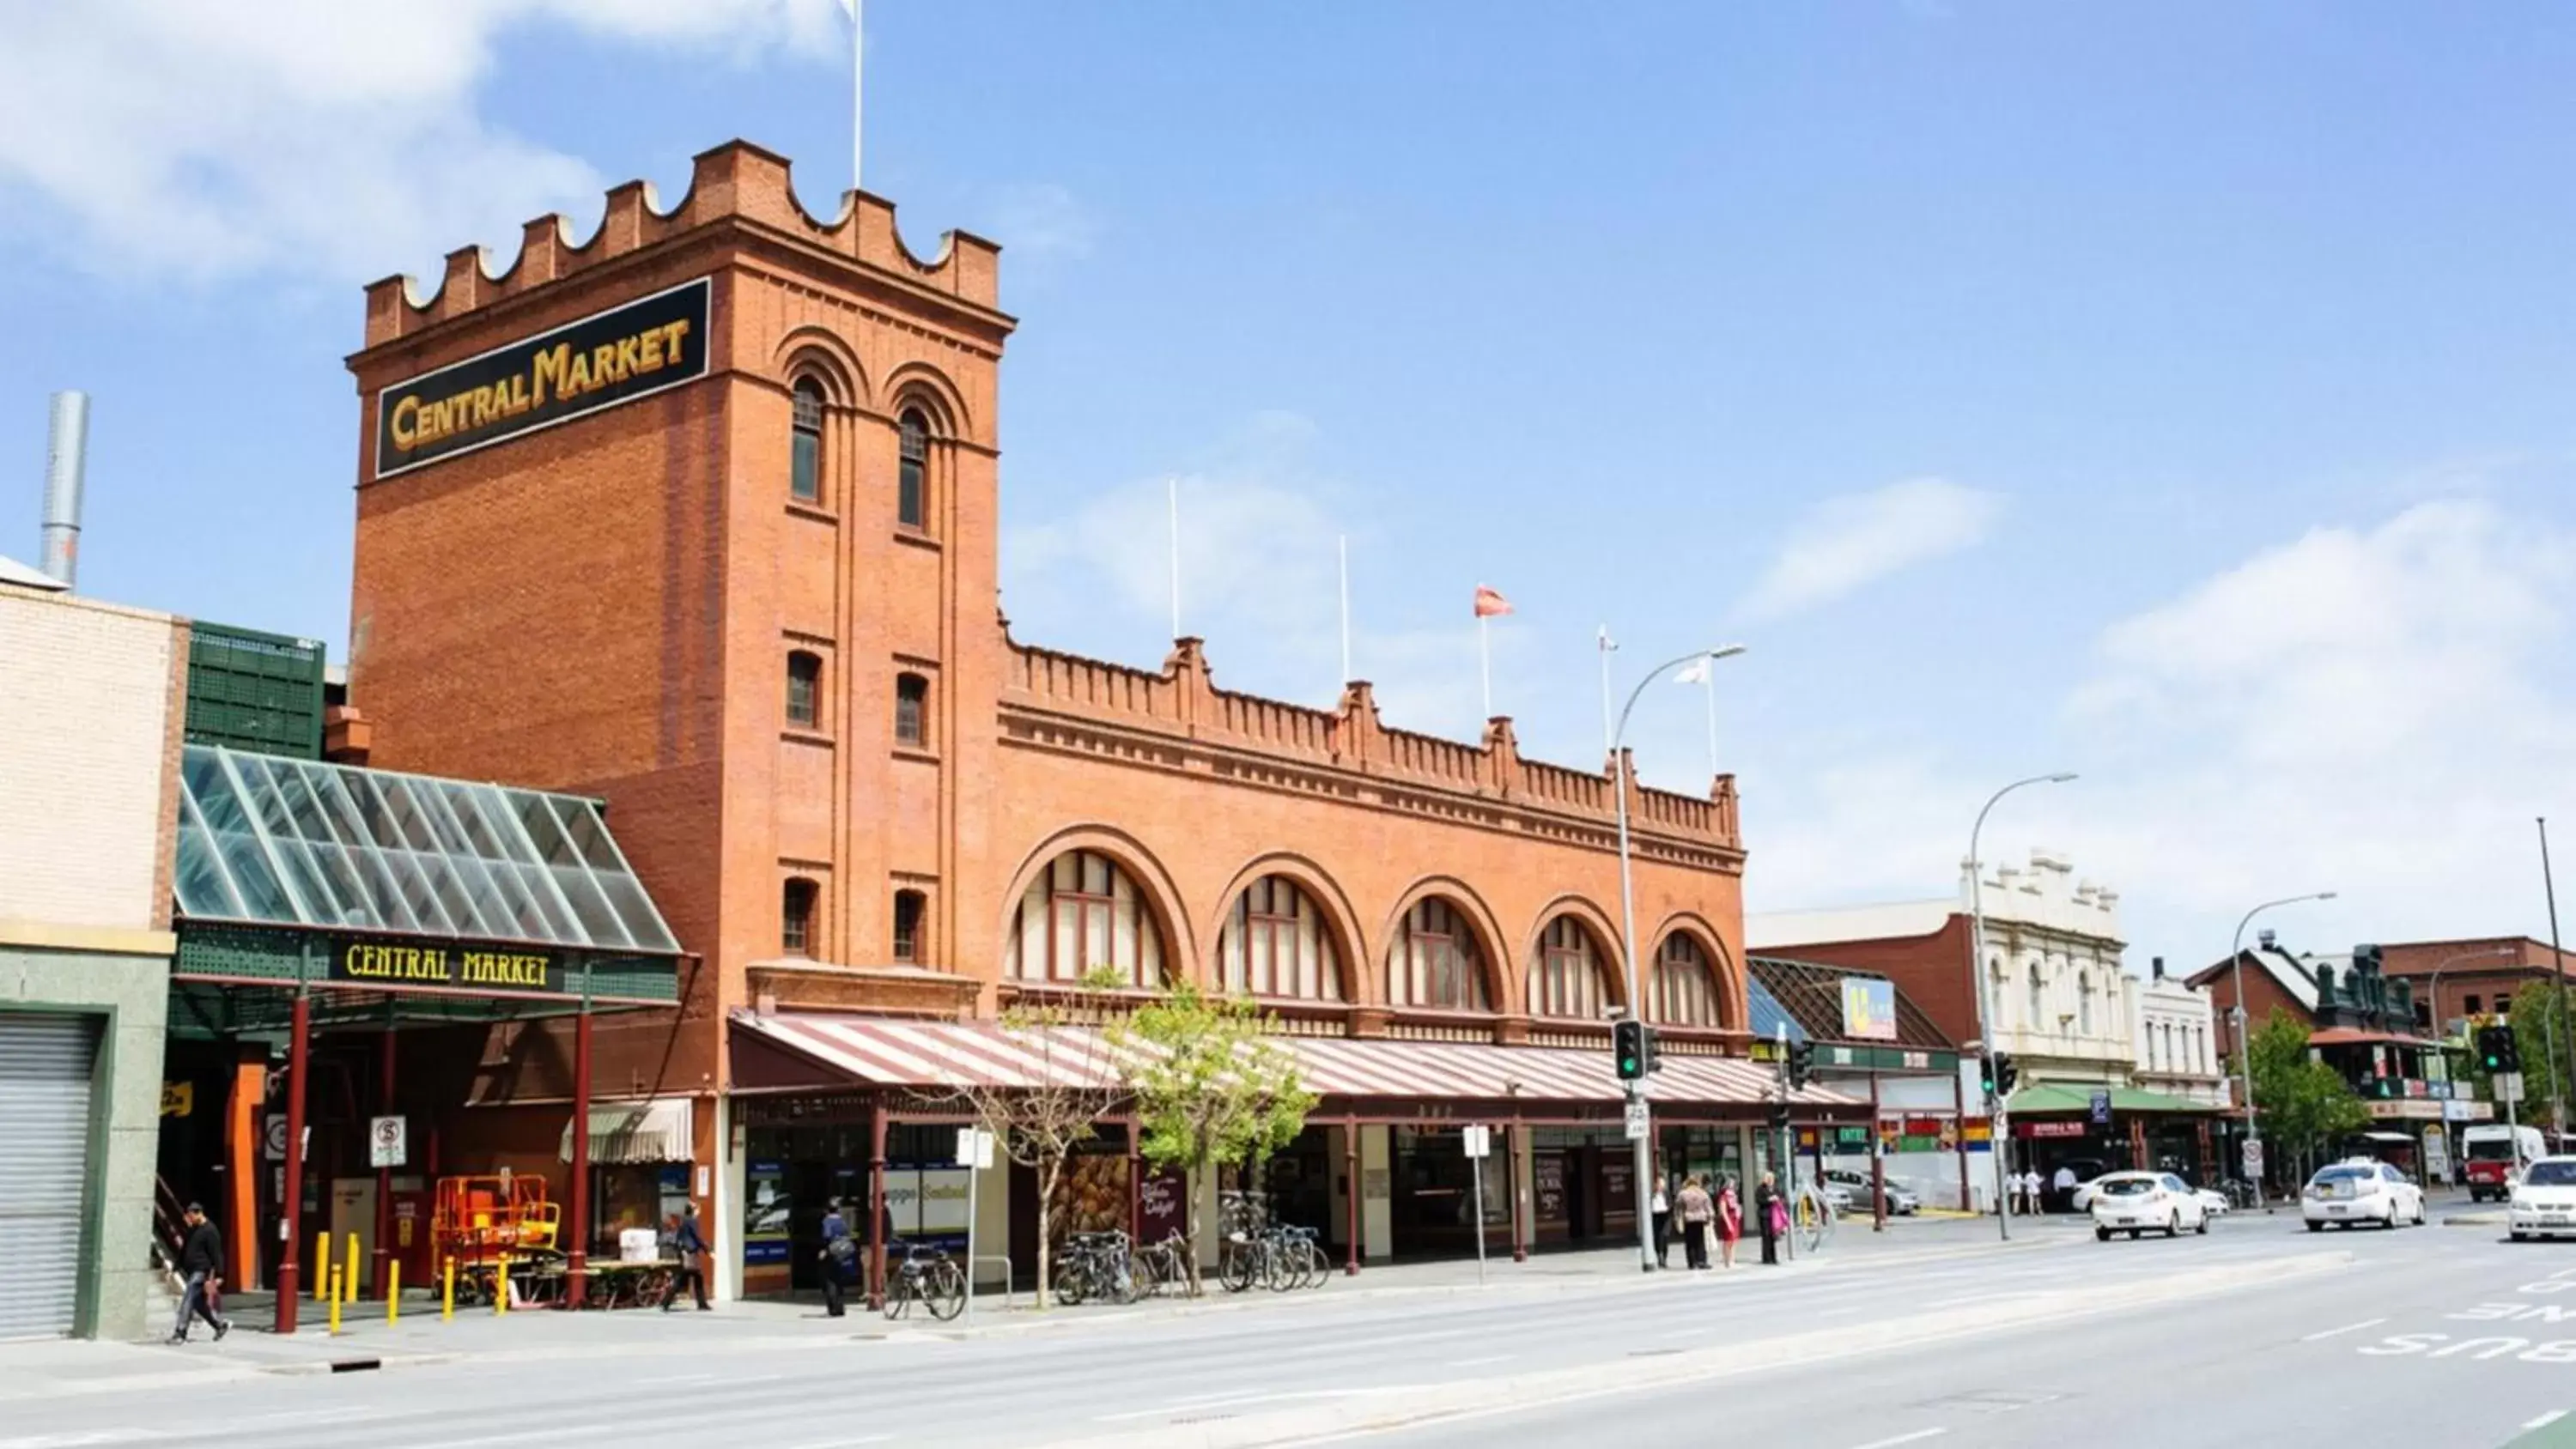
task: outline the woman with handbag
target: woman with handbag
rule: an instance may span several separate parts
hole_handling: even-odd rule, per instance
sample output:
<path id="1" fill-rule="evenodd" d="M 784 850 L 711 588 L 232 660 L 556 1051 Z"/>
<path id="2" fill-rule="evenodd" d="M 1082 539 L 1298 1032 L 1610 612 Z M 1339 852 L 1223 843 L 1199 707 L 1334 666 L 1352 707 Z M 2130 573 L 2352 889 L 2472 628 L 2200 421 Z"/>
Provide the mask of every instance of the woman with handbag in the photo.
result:
<path id="1" fill-rule="evenodd" d="M 1722 1268 L 1730 1270 L 1735 1266 L 1736 1247 L 1743 1230 L 1743 1206 L 1739 1198 L 1734 1180 L 1730 1176 L 1722 1181 L 1715 1208 L 1715 1228 L 1719 1243 Z"/>
<path id="2" fill-rule="evenodd" d="M 1766 1171 L 1761 1174 L 1755 1196 L 1756 1222 L 1762 1245 L 1762 1262 L 1767 1265 L 1778 1265 L 1777 1251 L 1779 1239 L 1789 1230 L 1786 1200 L 1777 1188 L 1773 1173 Z"/>

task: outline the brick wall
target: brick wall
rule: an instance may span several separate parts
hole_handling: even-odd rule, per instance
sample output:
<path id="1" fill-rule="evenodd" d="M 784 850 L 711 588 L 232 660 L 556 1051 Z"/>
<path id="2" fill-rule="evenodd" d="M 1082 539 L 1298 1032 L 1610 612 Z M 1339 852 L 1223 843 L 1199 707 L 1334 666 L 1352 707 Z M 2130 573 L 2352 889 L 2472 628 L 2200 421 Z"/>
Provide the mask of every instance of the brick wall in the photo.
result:
<path id="1" fill-rule="evenodd" d="M 1955 914 L 1948 917 L 1937 931 L 1917 936 L 1805 944 L 1784 942 L 1763 947 L 1764 954 L 1883 973 L 1917 1004 L 1948 1041 L 1964 1044 L 1978 1039 L 1977 1008 L 1973 978 L 1969 974 L 1972 933 L 1968 916 Z"/>

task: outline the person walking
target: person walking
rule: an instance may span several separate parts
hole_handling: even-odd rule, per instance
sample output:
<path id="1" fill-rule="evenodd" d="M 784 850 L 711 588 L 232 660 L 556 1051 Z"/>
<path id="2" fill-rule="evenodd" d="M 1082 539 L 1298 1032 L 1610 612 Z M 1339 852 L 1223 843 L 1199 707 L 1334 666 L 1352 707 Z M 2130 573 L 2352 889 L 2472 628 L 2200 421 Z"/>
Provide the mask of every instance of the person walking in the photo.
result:
<path id="1" fill-rule="evenodd" d="M 1785 1200 L 1777 1188 L 1773 1172 L 1765 1170 L 1761 1175 L 1755 1194 L 1754 1205 L 1757 1229 L 1762 1243 L 1762 1263 L 1776 1266 L 1780 1261 L 1777 1254 L 1778 1242 L 1787 1230 L 1787 1214 Z"/>
<path id="2" fill-rule="evenodd" d="M 2020 1180 L 2026 1200 L 2026 1210 L 2029 1215 L 2040 1215 L 2043 1211 L 2043 1181 L 2036 1167 L 2026 1169 Z"/>
<path id="3" fill-rule="evenodd" d="M 698 1311 L 710 1311 L 703 1260 L 708 1248 L 699 1228 L 695 1204 L 691 1201 L 675 1221 L 673 1229 L 673 1243 L 678 1255 L 678 1265 L 660 1306 L 665 1313 L 670 1310 L 684 1287 L 691 1291 Z"/>
<path id="4" fill-rule="evenodd" d="M 1670 1241 L 1671 1207 L 1662 1178 L 1658 1176 L 1650 1204 L 1653 1237 L 1656 1254 L 1656 1265 L 1659 1269 L 1669 1267 L 1668 1254 Z"/>
<path id="5" fill-rule="evenodd" d="M 827 1317 L 845 1316 L 845 1294 L 858 1259 L 857 1245 L 851 1234 L 839 1201 L 835 1199 L 829 1205 L 821 1226 L 823 1245 L 818 1254 Z"/>
<path id="6" fill-rule="evenodd" d="M 2072 1196 L 2078 1184 L 2078 1180 L 2070 1165 L 2061 1165 L 2055 1173 L 2052 1184 L 2056 1202 L 2060 1210 L 2072 1210 Z"/>
<path id="7" fill-rule="evenodd" d="M 1712 1202 L 1699 1177 L 1694 1175 L 1686 1179 L 1678 1200 L 1687 1267 L 1694 1272 L 1709 1269 L 1707 1238 L 1714 1214 Z"/>
<path id="8" fill-rule="evenodd" d="M 212 1328 L 214 1341 L 222 1341 L 232 1325 L 216 1311 L 212 1295 L 219 1291 L 223 1264 L 223 1245 L 220 1231 L 207 1217 L 201 1205 L 191 1201 L 182 1215 L 187 1231 L 179 1255 L 179 1269 L 185 1284 L 175 1328 L 169 1340 L 174 1343 L 188 1342 L 194 1319 L 202 1316 Z"/>
<path id="9" fill-rule="evenodd" d="M 1743 1209 L 1733 1178 L 1723 1179 L 1714 1207 L 1714 1229 L 1719 1242 L 1722 1266 L 1729 1271 L 1735 1266 L 1736 1247 L 1743 1231 Z"/>

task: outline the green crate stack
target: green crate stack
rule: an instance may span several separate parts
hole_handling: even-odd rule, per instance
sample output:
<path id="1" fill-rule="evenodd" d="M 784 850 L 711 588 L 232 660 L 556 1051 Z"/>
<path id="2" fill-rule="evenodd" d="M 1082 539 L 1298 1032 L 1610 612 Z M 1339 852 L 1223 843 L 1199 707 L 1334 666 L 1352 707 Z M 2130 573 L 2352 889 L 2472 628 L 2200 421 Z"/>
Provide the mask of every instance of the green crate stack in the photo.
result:
<path id="1" fill-rule="evenodd" d="M 320 642 L 198 622 L 192 626 L 184 729 L 187 742 L 319 760 L 322 752 L 326 649 Z"/>

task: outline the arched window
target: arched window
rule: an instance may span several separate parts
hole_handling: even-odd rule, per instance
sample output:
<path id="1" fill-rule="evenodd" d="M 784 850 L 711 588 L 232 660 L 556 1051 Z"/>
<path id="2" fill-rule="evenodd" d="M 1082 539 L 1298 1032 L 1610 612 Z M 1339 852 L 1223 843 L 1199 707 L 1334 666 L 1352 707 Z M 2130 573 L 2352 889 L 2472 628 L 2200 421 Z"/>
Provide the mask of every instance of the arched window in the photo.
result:
<path id="1" fill-rule="evenodd" d="M 1291 878 L 1272 874 L 1256 880 L 1237 897 L 1222 927 L 1218 945 L 1220 983 L 1227 992 L 1260 996 L 1329 1001 L 1343 1001 L 1342 968 L 1329 926 L 1319 907 Z"/>
<path id="2" fill-rule="evenodd" d="M 899 675 L 896 684 L 895 736 L 898 743 L 914 746 L 922 745 L 927 735 L 927 696 L 929 685 L 927 678 L 921 675 L 907 672 Z"/>
<path id="3" fill-rule="evenodd" d="M 926 471 L 929 431 L 925 417 L 917 408 L 902 413 L 899 425 L 898 522 L 907 527 L 922 528 L 926 515 Z"/>
<path id="4" fill-rule="evenodd" d="M 926 895 L 918 890 L 906 889 L 895 892 L 892 943 L 892 957 L 897 963 L 916 964 L 922 959 L 921 931 L 926 908 Z"/>
<path id="5" fill-rule="evenodd" d="M 820 385 L 811 377 L 797 380 L 792 390 L 793 404 L 791 468 L 791 497 L 797 501 L 812 503 L 820 500 L 821 448 L 824 396 Z"/>
<path id="6" fill-rule="evenodd" d="M 785 955 L 802 957 L 811 955 L 814 937 L 814 920 L 818 889 L 816 882 L 800 877 L 788 879 L 784 884 L 782 896 L 781 949 Z"/>
<path id="7" fill-rule="evenodd" d="M 1460 912 L 1444 900 L 1433 898 L 1416 903 L 1407 913 L 1387 956 L 1388 1001 L 1393 1005 L 1481 1011 L 1491 1009 L 1483 963 L 1473 930 Z"/>
<path id="8" fill-rule="evenodd" d="M 1598 951 L 1583 923 L 1571 916 L 1560 916 L 1549 923 L 1542 935 L 1538 957 L 1530 965 L 1526 978 L 1526 997 L 1531 1015 L 1599 1020 L 1608 1001 Z"/>
<path id="9" fill-rule="evenodd" d="M 2094 1011 L 2093 1006 L 2094 988 L 2089 974 L 2078 972 L 2079 1013 L 2079 1033 L 2088 1037 L 2094 1033 Z"/>
<path id="10" fill-rule="evenodd" d="M 2042 971 L 2039 962 L 2033 962 L 2028 973 L 2027 994 L 2028 1024 L 2032 1030 L 2044 1030 L 2043 1020 L 2045 1003 Z"/>
<path id="11" fill-rule="evenodd" d="M 1720 999 L 1715 970 L 1696 939 L 1678 930 L 1667 937 L 1656 955 L 1654 987 L 1648 996 L 1647 1007 L 1650 1020 L 1665 1025 L 1713 1027 L 1721 1024 Z"/>
<path id="12" fill-rule="evenodd" d="M 1142 891 L 1124 870 L 1104 854 L 1073 850 L 1055 858 L 1023 894 L 1006 949 L 1005 972 L 1014 979 L 1077 984 L 1097 968 L 1108 968 L 1123 986 L 1161 986 L 1164 981 L 1165 944 Z"/>
<path id="13" fill-rule="evenodd" d="M 787 654 L 786 702 L 786 722 L 792 726 L 812 728 L 819 724 L 820 681 L 822 662 L 819 656 L 809 651 L 797 650 Z"/>

